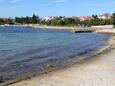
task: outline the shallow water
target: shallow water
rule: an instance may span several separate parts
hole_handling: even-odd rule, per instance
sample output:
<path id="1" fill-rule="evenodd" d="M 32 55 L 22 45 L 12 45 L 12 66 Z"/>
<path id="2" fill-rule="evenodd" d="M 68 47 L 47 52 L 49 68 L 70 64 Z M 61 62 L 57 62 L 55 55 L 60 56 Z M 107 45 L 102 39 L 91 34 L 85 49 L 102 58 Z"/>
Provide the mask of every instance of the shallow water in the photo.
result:
<path id="1" fill-rule="evenodd" d="M 6 82 L 10 80 L 21 79 L 31 76 L 33 74 L 39 73 L 46 69 L 47 69 L 48 65 L 52 65 L 56 67 L 57 66 L 69 63 L 71 59 L 82 58 L 83 55 L 88 55 L 94 51 L 98 48 L 107 44 L 107 39 L 111 36 L 93 33 L 71 33 L 67 31 L 49 30 L 36 30 L 31 28 L 19 27 L 0 27 L 0 76 L 3 79 L 1 83 L 4 82 Z"/>

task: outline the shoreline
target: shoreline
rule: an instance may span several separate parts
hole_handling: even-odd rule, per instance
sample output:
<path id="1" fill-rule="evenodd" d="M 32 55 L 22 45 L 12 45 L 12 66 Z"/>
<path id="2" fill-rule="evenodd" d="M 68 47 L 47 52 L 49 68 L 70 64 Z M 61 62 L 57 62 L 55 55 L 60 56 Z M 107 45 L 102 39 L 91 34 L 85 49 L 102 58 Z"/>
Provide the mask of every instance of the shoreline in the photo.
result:
<path id="1" fill-rule="evenodd" d="M 37 29 L 41 28 L 42 29 L 68 29 L 81 28 L 88 28 L 101 29 L 106 29 L 111 28 L 109 29 L 113 28 L 113 25 L 100 25 L 88 27 L 74 26 L 54 26 L 46 25 L 32 24 L 16 24 L 12 25 L 6 24 L 8 25 L 0 25 L 0 27 L 11 27 L 9 26 L 14 27 L 32 27 Z"/>
<path id="2" fill-rule="evenodd" d="M 32 24 L 24 24 L 22 25 L 0 25 L 2 27 L 11 27 L 9 26 L 14 27 L 30 27 L 36 29 L 61 29 L 59 30 L 71 28 L 73 27 L 65 26 L 50 26 L 44 25 Z"/>
<path id="3" fill-rule="evenodd" d="M 0 25 L 0 27 L 29 27 L 34 29 L 38 29 L 39 31 L 39 29 L 48 30 L 59 30 L 68 31 L 74 33 L 82 33 L 87 32 L 85 33 L 90 32 L 94 32 L 104 34 L 115 34 L 115 29 L 111 27 L 108 27 L 112 25 L 97 26 L 87 27 L 82 27 L 72 26 L 74 27 L 70 26 L 48 26 L 44 25 L 32 24 L 25 24 L 23 25 Z"/>
<path id="4" fill-rule="evenodd" d="M 113 46 L 113 43 L 112 45 L 110 44 L 111 45 L 105 46 L 103 46 L 97 50 L 99 52 L 94 52 L 92 56 L 86 58 L 78 59 L 80 60 L 76 59 L 78 60 L 74 60 L 73 59 L 72 64 L 64 65 L 66 66 L 61 66 L 60 68 L 56 69 L 55 68 L 45 72 L 45 73 L 54 72 L 59 71 L 57 70 L 62 70 L 69 67 L 73 66 L 75 64 L 82 62 L 82 60 L 86 60 L 96 56 L 99 56 L 100 54 L 104 54 L 104 52 L 109 52 L 107 51 L 112 50 Z M 19 82 L 21 80 L 16 80 L 16 83 L 18 81 Z M 112 41 L 112 37 L 110 42 L 111 43 Z M 28 78 L 33 77 L 33 75 L 31 76 Z M 34 76 L 36 76 L 35 74 Z M 41 74 L 40 76 L 42 76 Z M 75 62 L 74 63 L 74 61 L 75 61 Z M 44 75 L 44 72 L 43 73 Z M 38 75 L 39 77 L 39 74 Z M 0 86 L 1 86 L 1 85 L 0 84 Z"/>
<path id="5" fill-rule="evenodd" d="M 101 54 L 105 54 L 103 53 L 110 51 L 108 50 L 112 50 L 112 48 L 111 44 L 107 45 L 104 45 L 100 47 L 99 48 L 92 52 L 92 54 L 87 57 L 86 56 L 84 57 L 83 55 L 83 58 L 79 58 L 73 59 L 70 61 L 72 62 L 64 65 L 60 65 L 59 67 L 53 67 L 55 68 L 52 67 L 49 69 L 43 71 L 43 72 L 36 74 L 35 74 L 31 76 L 31 75 L 28 77 L 26 77 L 22 79 L 15 79 L 13 82 L 11 79 L 11 81 L 0 84 L 0 86 L 13 86 L 11 85 L 15 86 L 16 83 L 19 83 L 27 80 L 30 79 L 37 77 L 38 77 L 49 74 L 53 72 L 55 73 L 56 71 L 63 70 L 67 68 L 71 67 L 82 62 L 83 61 L 87 60 L 93 57 L 98 56 Z M 32 84 L 31 86 L 33 86 Z"/>
<path id="6" fill-rule="evenodd" d="M 105 53 L 109 53 L 115 49 L 115 40 L 114 42 L 115 36 L 113 36 L 108 40 L 111 44 L 110 45 L 105 47 L 106 46 L 104 46 L 99 49 L 98 48 L 98 52 L 87 58 L 79 59 L 79 61 L 75 62 L 77 61 L 73 60 L 76 61 L 71 64 L 69 64 L 60 68 L 56 69 L 50 70 L 49 71 L 44 73 L 40 75 L 39 74 L 34 76 L 30 78 L 29 76 L 29 78 L 22 81 L 18 81 L 8 86 L 26 86 L 24 82 L 30 83 L 31 82 L 32 83 L 33 81 L 33 85 L 34 83 L 34 79 L 37 78 L 39 80 L 39 77 L 43 77 L 41 78 L 40 79 L 44 78 L 46 78 L 44 77 L 49 75 L 49 78 L 51 73 L 57 74 L 56 73 L 58 72 L 56 71 L 61 71 L 61 70 L 65 71 L 65 70 L 75 66 L 78 66 L 76 65 L 80 63 L 80 65 L 85 64 L 81 62 L 87 62 L 88 60 L 95 59 L 101 56 L 102 55 L 107 54 Z M 38 85 L 40 86 L 47 86 L 47 85 Z M 30 85 L 27 86 L 33 86 L 32 84 Z M 35 81 L 36 84 L 38 82 L 36 81 Z M 56 76 L 57 75 L 53 76 L 56 77 Z M 34 85 L 34 86 L 38 86 L 36 85 Z M 48 86 L 51 86 L 49 84 Z"/>

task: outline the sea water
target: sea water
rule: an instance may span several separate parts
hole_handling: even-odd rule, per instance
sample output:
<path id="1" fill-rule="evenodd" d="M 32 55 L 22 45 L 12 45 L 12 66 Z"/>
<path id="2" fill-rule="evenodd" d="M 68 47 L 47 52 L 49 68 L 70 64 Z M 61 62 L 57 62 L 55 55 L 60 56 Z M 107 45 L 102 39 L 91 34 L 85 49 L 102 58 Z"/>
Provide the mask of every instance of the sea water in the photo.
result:
<path id="1" fill-rule="evenodd" d="M 89 54 L 97 49 L 102 46 L 107 45 L 107 41 L 110 36 L 106 35 L 99 34 L 93 33 L 72 33 L 68 31 L 52 30 L 38 29 L 34 29 L 27 27 L 0 27 L 0 76 L 2 79 L 1 83 L 18 79 L 21 79 L 29 77 L 34 74 L 40 73 L 45 70 L 47 70 L 47 68 L 51 66 L 53 67 L 57 67 L 65 64 L 69 64 L 70 60 L 74 59 L 81 58 L 86 55 Z"/>

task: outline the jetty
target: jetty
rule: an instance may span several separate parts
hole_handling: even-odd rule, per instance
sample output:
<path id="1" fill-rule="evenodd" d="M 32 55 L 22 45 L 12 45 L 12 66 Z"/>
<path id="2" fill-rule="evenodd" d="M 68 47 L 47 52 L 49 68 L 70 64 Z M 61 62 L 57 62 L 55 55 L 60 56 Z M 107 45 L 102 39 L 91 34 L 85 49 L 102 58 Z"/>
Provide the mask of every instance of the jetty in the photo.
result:
<path id="1" fill-rule="evenodd" d="M 69 28 L 70 32 L 77 33 L 85 33 L 94 32 L 104 34 L 115 34 L 115 29 L 113 28 L 78 28 L 76 29 L 75 27 L 74 29 L 70 29 Z"/>
<path id="2" fill-rule="evenodd" d="M 79 33 L 85 33 L 94 32 L 98 29 L 90 28 L 81 28 L 77 29 L 70 29 L 70 32 Z"/>

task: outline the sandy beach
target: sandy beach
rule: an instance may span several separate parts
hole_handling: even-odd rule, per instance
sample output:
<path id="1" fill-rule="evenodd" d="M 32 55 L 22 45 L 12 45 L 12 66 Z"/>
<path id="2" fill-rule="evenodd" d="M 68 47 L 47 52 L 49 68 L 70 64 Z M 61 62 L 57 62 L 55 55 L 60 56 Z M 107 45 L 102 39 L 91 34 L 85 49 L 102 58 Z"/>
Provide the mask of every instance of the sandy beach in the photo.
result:
<path id="1" fill-rule="evenodd" d="M 63 69 L 62 69 L 45 74 L 28 79 L 11 85 L 9 86 L 115 86 L 115 80 L 114 82 L 115 78 L 115 48 L 114 50 L 115 37 L 113 37 L 110 41 L 112 44 L 113 42 L 112 47 L 113 49 L 109 51 L 104 52 L 104 53 L 97 56 L 92 57 L 85 60 L 83 60 L 75 64 L 70 66 Z"/>

